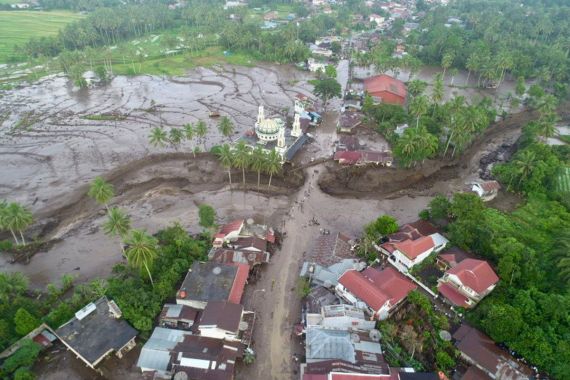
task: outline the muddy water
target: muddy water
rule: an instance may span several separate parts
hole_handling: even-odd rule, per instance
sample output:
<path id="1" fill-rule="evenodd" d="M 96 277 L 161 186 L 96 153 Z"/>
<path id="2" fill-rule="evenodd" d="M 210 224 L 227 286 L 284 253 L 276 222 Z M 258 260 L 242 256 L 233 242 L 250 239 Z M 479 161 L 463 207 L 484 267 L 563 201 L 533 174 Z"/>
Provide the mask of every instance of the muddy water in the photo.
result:
<path id="1" fill-rule="evenodd" d="M 91 181 L 95 176 L 135 159 L 139 159 L 151 153 L 174 151 L 172 147 L 154 148 L 148 145 L 148 135 L 151 128 L 158 126 L 178 126 L 200 120 L 206 121 L 209 127 L 208 136 L 199 144 L 202 149 L 208 149 L 224 140 L 216 128 L 217 120 L 208 118 L 208 112 L 214 110 L 230 118 L 236 126 L 236 137 L 253 126 L 259 104 L 264 104 L 269 114 L 294 108 L 292 100 L 297 92 L 308 93 L 306 80 L 310 74 L 282 66 L 269 66 L 252 68 L 233 68 L 195 69 L 183 77 L 167 78 L 150 76 L 116 77 L 106 86 L 83 90 L 76 89 L 62 76 L 49 77 L 33 85 L 2 93 L 0 102 L 0 145 L 0 197 L 20 202 L 36 212 L 62 207 L 69 192 Z M 116 114 L 124 119 L 119 121 L 104 121 L 86 120 L 85 115 Z M 187 142 L 180 147 L 180 151 L 188 151 L 193 145 Z"/>

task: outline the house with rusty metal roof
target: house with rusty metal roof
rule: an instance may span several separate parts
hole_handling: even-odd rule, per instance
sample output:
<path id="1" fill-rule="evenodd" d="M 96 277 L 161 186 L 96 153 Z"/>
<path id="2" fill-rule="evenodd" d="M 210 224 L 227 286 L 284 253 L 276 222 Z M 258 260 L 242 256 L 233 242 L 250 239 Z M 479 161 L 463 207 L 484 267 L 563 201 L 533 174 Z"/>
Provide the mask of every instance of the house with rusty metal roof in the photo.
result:
<path id="1" fill-rule="evenodd" d="M 360 270 L 364 268 L 360 263 L 353 250 L 353 242 L 348 236 L 339 232 L 334 234 L 322 234 L 317 237 L 312 248 L 307 255 L 300 271 L 300 276 L 309 279 L 313 284 L 330 288 L 334 288 L 338 282 L 338 278 L 347 270 L 356 268 Z"/>
<path id="2" fill-rule="evenodd" d="M 185 305 L 177 304 L 165 304 L 159 316 L 159 326 L 169 328 L 185 330 L 191 330 L 195 328 L 201 316 L 202 310 Z"/>
<path id="3" fill-rule="evenodd" d="M 207 304 L 201 315 L 197 328 L 199 335 L 203 336 L 231 341 L 242 341 L 242 332 L 253 329 L 253 323 L 249 323 L 244 319 L 244 315 L 254 313 L 245 311 L 242 305 L 223 301 L 212 301 Z"/>
<path id="4" fill-rule="evenodd" d="M 252 268 L 255 266 L 269 262 L 270 258 L 270 252 L 258 252 L 242 250 L 236 250 L 225 248 L 219 248 L 217 249 L 212 249 L 209 254 L 209 260 L 217 263 L 234 264 L 247 264 Z"/>
<path id="5" fill-rule="evenodd" d="M 480 331 L 466 324 L 462 324 L 458 330 L 453 335 L 456 347 L 460 353 L 462 358 L 476 368 L 472 373 L 483 373 L 487 377 L 478 377 L 475 379 L 497 379 L 520 380 L 529 380 L 534 378 L 532 370 L 525 364 L 516 359 L 506 351 L 497 346 L 493 340 Z"/>
<path id="6" fill-rule="evenodd" d="M 176 300 L 177 304 L 184 305 L 203 310 L 210 301 L 227 301 L 240 304 L 249 273 L 249 266 L 244 264 L 224 264 L 213 262 L 194 262 L 192 266 L 189 270 L 176 296 Z"/>
<path id="7" fill-rule="evenodd" d="M 69 350 L 70 350 L 88 366 L 94 369 L 105 357 L 114 352 L 119 359 L 136 345 L 135 340 L 138 332 L 123 319 L 121 311 L 114 301 L 102 297 L 94 302 L 90 303 L 78 311 L 72 319 L 57 329 L 55 334 Z"/>

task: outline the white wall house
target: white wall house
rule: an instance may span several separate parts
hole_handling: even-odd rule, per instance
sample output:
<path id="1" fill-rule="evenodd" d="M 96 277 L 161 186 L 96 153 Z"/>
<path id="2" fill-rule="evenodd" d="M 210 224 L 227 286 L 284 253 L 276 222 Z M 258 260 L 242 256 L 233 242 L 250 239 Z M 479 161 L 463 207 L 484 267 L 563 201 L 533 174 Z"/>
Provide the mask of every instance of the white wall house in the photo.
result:
<path id="1" fill-rule="evenodd" d="M 389 257 L 391 262 L 401 270 L 405 271 L 420 263 L 432 254 L 436 249 L 436 243 L 432 236 L 426 236 L 413 240 L 406 240 L 402 242 L 391 242 L 380 245 L 380 251 Z M 438 242 L 437 249 L 442 250 L 445 246 L 444 242 L 437 237 Z M 444 239 L 440 234 L 433 234 L 441 236 Z"/>

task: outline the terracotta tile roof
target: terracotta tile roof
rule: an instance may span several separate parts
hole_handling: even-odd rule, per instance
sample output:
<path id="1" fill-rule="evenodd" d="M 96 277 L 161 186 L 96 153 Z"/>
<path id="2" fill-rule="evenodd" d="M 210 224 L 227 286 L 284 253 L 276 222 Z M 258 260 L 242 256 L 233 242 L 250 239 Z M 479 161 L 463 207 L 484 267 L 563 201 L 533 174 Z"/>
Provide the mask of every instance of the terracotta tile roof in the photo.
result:
<path id="1" fill-rule="evenodd" d="M 497 283 L 500 280 L 491 267 L 486 261 L 474 259 L 465 259 L 455 267 L 447 271 L 448 274 L 456 275 L 464 285 L 472 289 L 478 293 L 482 293 L 491 286 Z"/>
<path id="2" fill-rule="evenodd" d="M 407 226 L 409 226 L 417 230 L 420 234 L 425 236 L 430 235 L 437 233 L 439 233 L 439 230 L 433 225 L 427 221 L 421 220 L 419 220 L 412 223 L 407 224 Z"/>
<path id="3" fill-rule="evenodd" d="M 371 93 L 378 92 L 382 92 L 386 91 L 405 98 L 407 93 L 406 87 L 404 83 L 397 79 L 387 75 L 383 74 L 378 75 L 364 79 L 364 87 L 367 92 Z"/>
<path id="4" fill-rule="evenodd" d="M 448 283 L 441 283 L 438 287 L 438 291 L 446 298 L 455 305 L 459 307 L 468 307 L 468 298 L 460 293 Z"/>
<path id="5" fill-rule="evenodd" d="M 233 232 L 241 230 L 242 227 L 244 223 L 244 219 L 238 219 L 240 220 L 235 220 L 221 227 L 217 235 L 223 235 L 224 237 L 230 233 Z"/>
<path id="6" fill-rule="evenodd" d="M 429 236 L 425 236 L 419 238 L 415 240 L 406 240 L 401 242 L 393 243 L 386 243 L 389 244 L 393 244 L 393 246 L 411 260 L 413 260 L 425 252 L 435 247 L 433 239 Z"/>
<path id="7" fill-rule="evenodd" d="M 237 264 L 237 272 L 231 289 L 229 294 L 228 301 L 236 304 L 240 304 L 249 273 L 249 266 L 244 264 Z"/>
<path id="8" fill-rule="evenodd" d="M 306 261 L 316 263 L 325 267 L 327 267 L 340 262 L 344 259 L 348 259 L 355 258 L 355 254 L 351 249 L 350 238 L 342 233 L 338 233 L 334 234 L 332 233 L 329 235 L 319 235 L 315 242 L 313 248 L 308 255 Z"/>
<path id="9" fill-rule="evenodd" d="M 417 287 L 394 269 L 390 268 L 380 271 L 369 267 L 361 273 L 354 270 L 349 270 L 339 279 L 339 283 L 343 285 L 346 289 L 373 309 L 378 311 L 388 300 L 392 306 L 405 299 L 409 292 Z"/>

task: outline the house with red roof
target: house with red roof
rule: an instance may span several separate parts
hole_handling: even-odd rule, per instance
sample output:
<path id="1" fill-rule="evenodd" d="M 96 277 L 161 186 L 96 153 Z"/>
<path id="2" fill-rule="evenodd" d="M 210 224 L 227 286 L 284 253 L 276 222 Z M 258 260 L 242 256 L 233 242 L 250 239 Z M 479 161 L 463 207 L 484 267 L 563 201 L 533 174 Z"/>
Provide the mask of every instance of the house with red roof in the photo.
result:
<path id="1" fill-rule="evenodd" d="M 406 103 L 407 93 L 406 85 L 402 81 L 384 74 L 382 74 L 364 79 L 364 90 L 376 100 L 390 104 L 403 105 Z"/>
<path id="2" fill-rule="evenodd" d="M 244 219 L 239 219 L 231 222 L 222 226 L 218 232 L 214 236 L 213 247 L 218 248 L 222 247 L 224 243 L 238 238 L 244 226 Z"/>
<path id="3" fill-rule="evenodd" d="M 472 308 L 483 298 L 491 292 L 495 287 L 499 279 L 491 267 L 486 261 L 469 258 L 467 258 L 454 267 L 448 270 L 443 277 L 439 280 L 438 291 L 451 303 L 456 306 L 467 308 Z"/>
<path id="4" fill-rule="evenodd" d="M 388 242 L 381 245 L 380 248 L 381 252 L 389 256 L 391 262 L 400 268 L 408 270 L 414 266 L 420 263 L 433 253 L 436 245 L 432 236 L 421 236 L 414 240 L 409 239 L 398 242 Z"/>
<path id="5" fill-rule="evenodd" d="M 353 305 L 359 307 L 367 312 L 376 319 L 383 320 L 389 317 L 390 313 L 397 308 L 411 291 L 418 287 L 392 267 L 381 270 L 369 267 L 363 271 L 347 270 L 339 279 L 335 291 L 340 298 Z"/>

